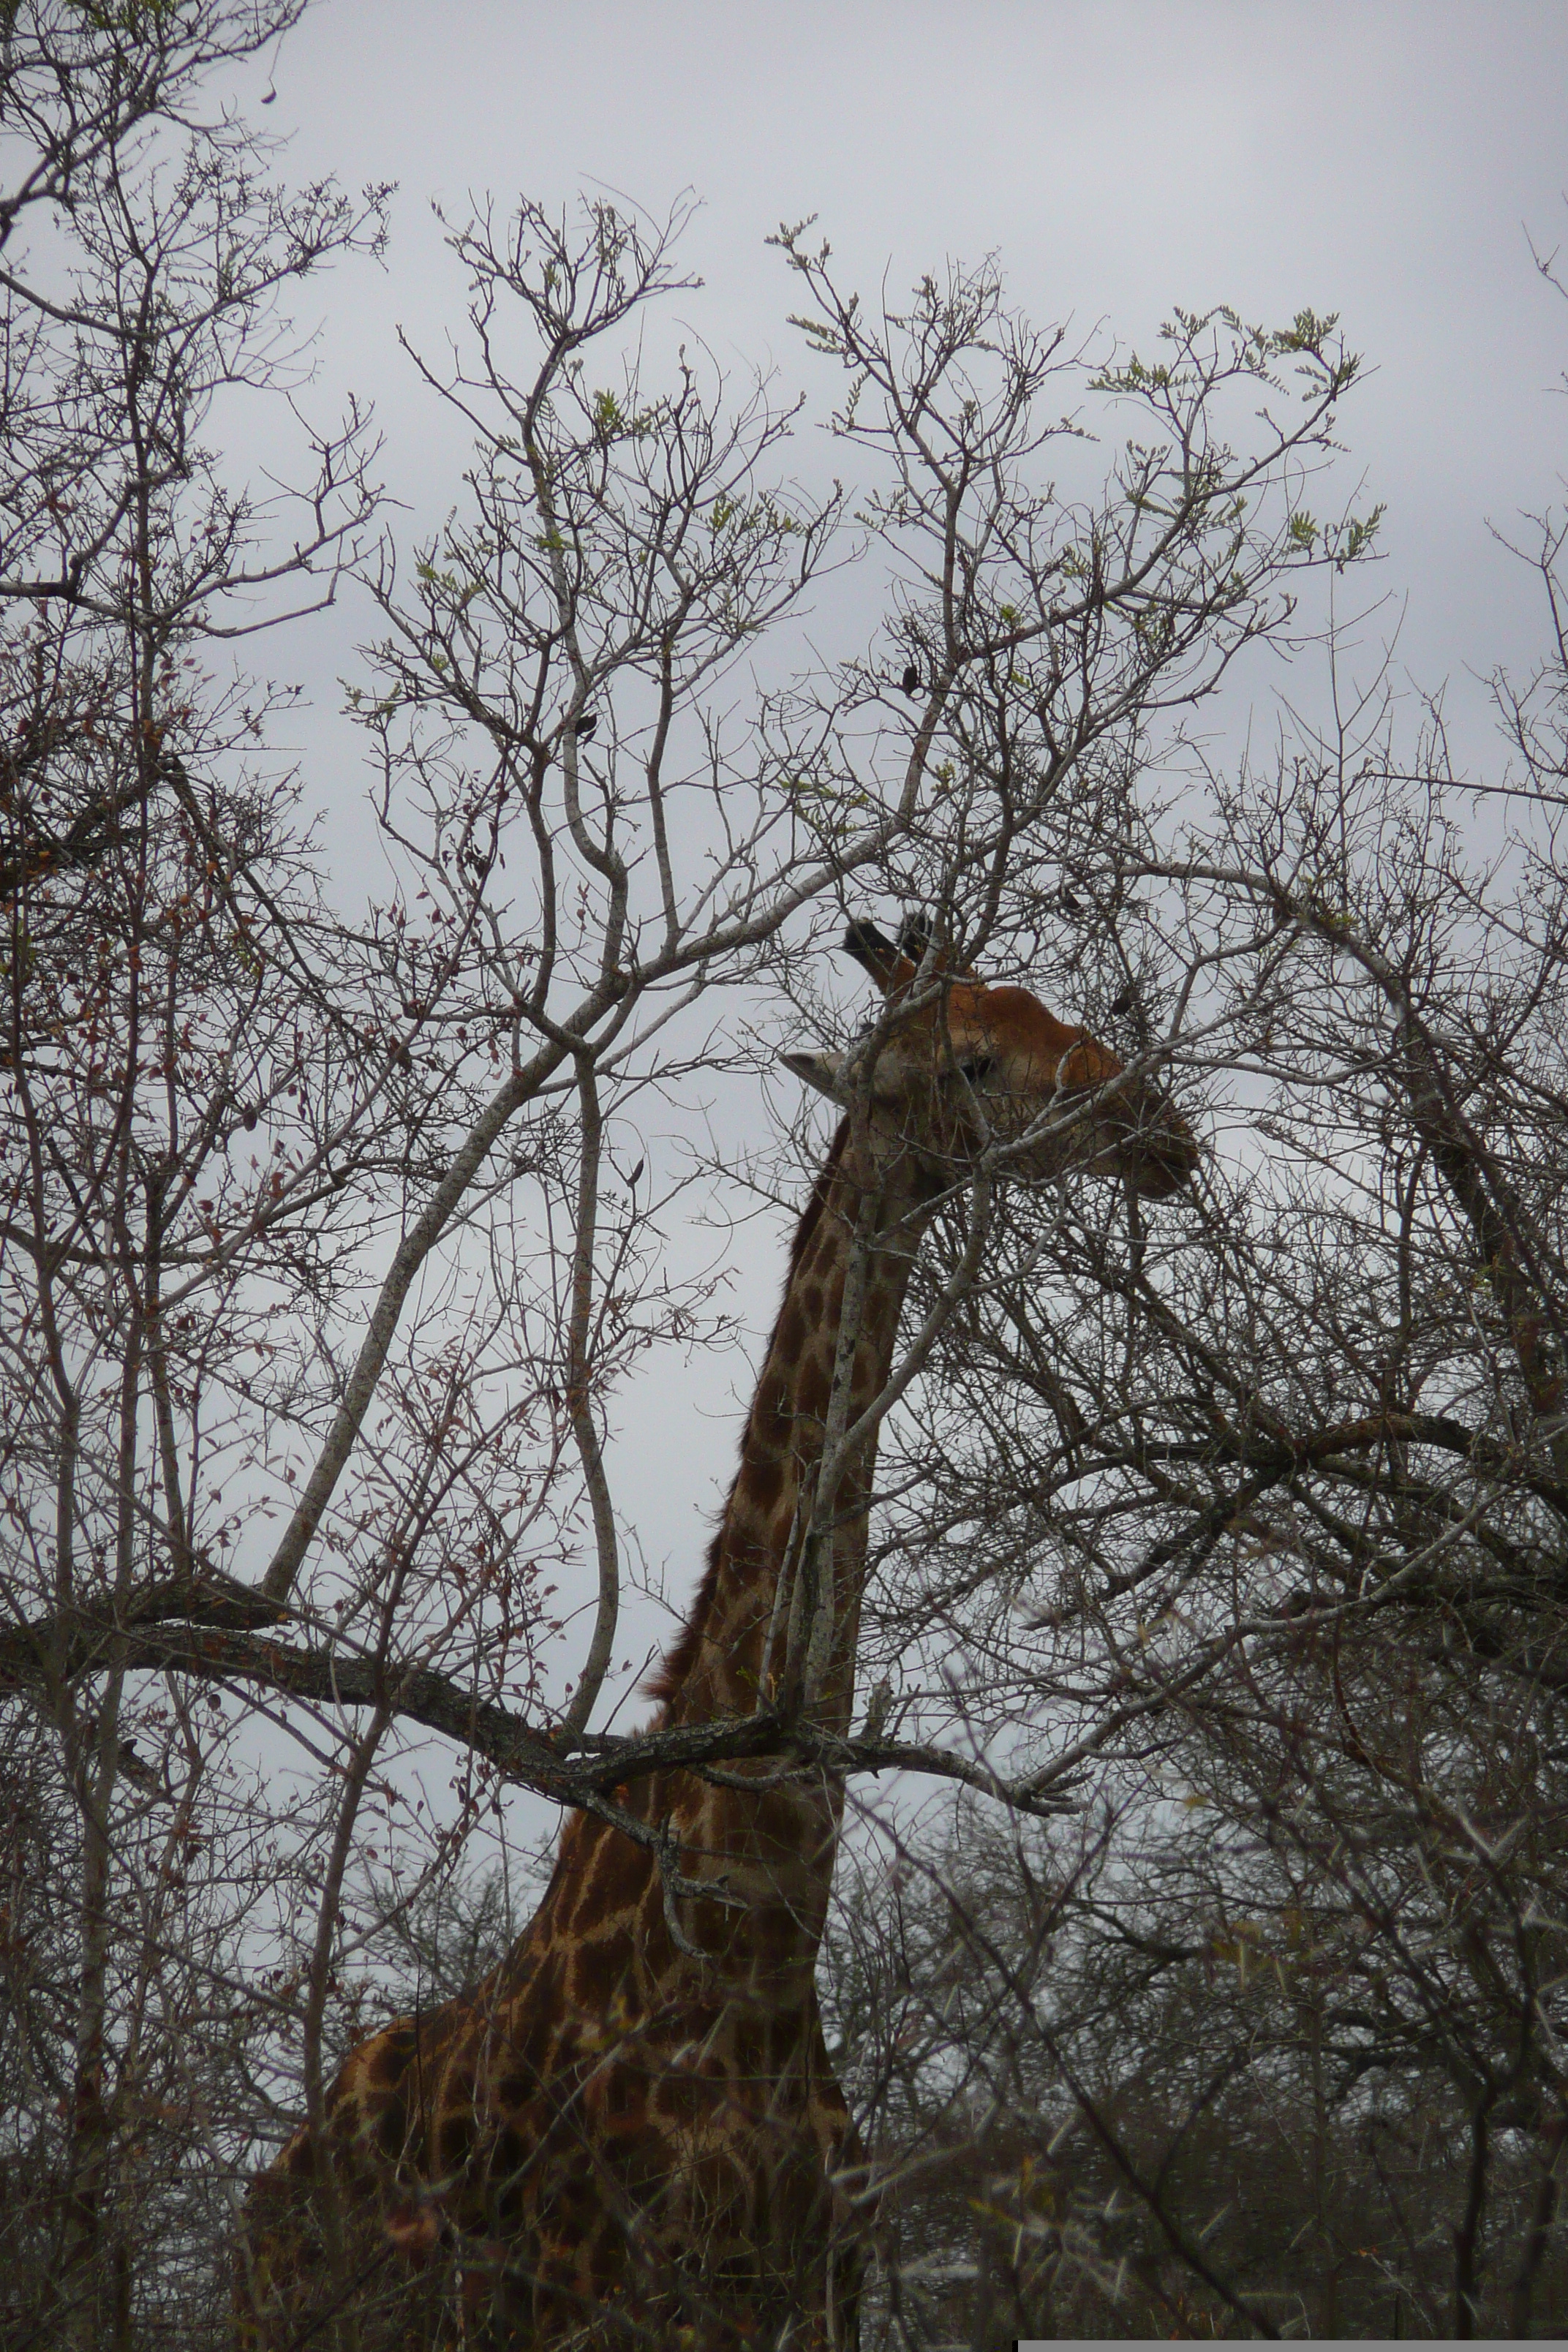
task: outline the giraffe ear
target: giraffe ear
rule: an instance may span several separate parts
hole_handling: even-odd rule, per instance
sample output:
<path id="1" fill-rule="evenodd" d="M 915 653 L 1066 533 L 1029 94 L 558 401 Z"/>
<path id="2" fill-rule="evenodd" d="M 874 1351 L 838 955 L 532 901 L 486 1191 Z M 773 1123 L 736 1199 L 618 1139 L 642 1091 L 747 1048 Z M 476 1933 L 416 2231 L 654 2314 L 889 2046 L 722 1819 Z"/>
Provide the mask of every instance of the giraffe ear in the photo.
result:
<path id="1" fill-rule="evenodd" d="M 804 1081 L 837 1103 L 843 1104 L 847 1100 L 842 1076 L 844 1057 L 840 1055 L 787 1052 L 780 1056 L 784 1066 Z"/>

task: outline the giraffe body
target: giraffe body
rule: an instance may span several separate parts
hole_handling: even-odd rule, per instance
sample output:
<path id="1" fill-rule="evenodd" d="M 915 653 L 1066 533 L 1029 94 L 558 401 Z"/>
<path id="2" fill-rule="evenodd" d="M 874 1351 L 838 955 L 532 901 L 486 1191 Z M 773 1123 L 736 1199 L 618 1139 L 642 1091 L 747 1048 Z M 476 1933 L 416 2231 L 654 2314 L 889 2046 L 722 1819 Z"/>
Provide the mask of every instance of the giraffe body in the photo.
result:
<path id="1" fill-rule="evenodd" d="M 719 1781 L 678 1770 L 647 1776 L 624 1793 L 628 1810 L 674 1836 L 686 1893 L 667 1889 L 655 1854 L 588 1814 L 569 1819 L 541 1908 L 516 1947 L 480 1985 L 436 2013 L 390 2026 L 351 2054 L 332 2088 L 321 2139 L 303 2127 L 253 2188 L 238 2306 L 243 2341 L 276 2352 L 353 2309 L 356 2352 L 429 2352 L 447 2344 L 543 2352 L 689 2344 L 701 2352 L 840 2352 L 852 2346 L 868 2199 L 864 2158 L 825 2046 L 814 1980 L 842 1811 L 839 1788 L 786 1758 L 732 1763 Z M 989 1128 L 1022 1135 L 1026 1174 L 1117 1168 L 1152 1195 L 1174 1190 L 1196 1161 L 1191 1134 L 1163 1097 L 1119 1079 L 1115 1058 L 1022 992 L 957 981 L 902 1014 L 914 968 L 866 925 L 848 942 L 889 992 L 890 1015 L 868 1077 L 852 1087 L 841 1064 L 803 1055 L 793 1066 L 850 1105 L 802 1219 L 732 1487 L 695 1605 L 656 1685 L 664 1726 L 751 1717 L 762 1705 L 805 1713 L 818 1730 L 848 1731 L 876 1431 L 854 1440 L 854 1423 L 887 1383 L 915 1246 L 934 1205 L 974 1147 L 974 1093 L 988 1088 Z"/>

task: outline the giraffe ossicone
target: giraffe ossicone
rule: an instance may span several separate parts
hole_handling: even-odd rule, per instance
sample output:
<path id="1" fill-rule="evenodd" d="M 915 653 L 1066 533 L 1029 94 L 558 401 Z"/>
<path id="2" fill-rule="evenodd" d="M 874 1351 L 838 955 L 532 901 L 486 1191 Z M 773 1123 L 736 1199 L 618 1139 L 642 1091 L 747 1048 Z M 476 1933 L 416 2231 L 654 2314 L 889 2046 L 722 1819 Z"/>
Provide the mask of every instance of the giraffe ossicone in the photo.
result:
<path id="1" fill-rule="evenodd" d="M 251 2189 L 236 2300 L 242 2341 L 258 2351 L 328 2343 L 350 2314 L 356 2352 L 433 2352 L 439 2347 L 614 2352 L 684 2343 L 701 2352 L 842 2352 L 856 2342 L 859 2271 L 873 2203 L 864 2155 L 826 2053 L 814 1982 L 842 1812 L 842 1791 L 829 1773 L 773 1758 L 730 1762 L 721 1780 L 669 1769 L 634 1782 L 626 1801 L 641 1821 L 665 1828 L 679 1858 L 679 1891 L 667 1886 L 654 1853 L 592 1815 L 569 1817 L 542 1905 L 516 1946 L 478 1987 L 436 2011 L 390 2025 L 350 2054 L 327 2097 L 324 2128 L 301 2127 Z M 665 1727 L 801 1710 L 824 1732 L 849 1731 L 877 1431 L 862 1419 L 889 1381 L 915 1245 L 936 1203 L 981 1162 L 1032 1181 L 1079 1172 L 1119 1176 L 1148 1198 L 1175 1192 L 1198 1164 L 1194 1137 L 1166 1095 L 1024 990 L 941 970 L 925 929 L 906 925 L 897 942 L 858 922 L 843 942 L 882 991 L 879 1018 L 849 1054 L 784 1057 L 844 1110 L 794 1239 L 783 1297 L 742 1437 L 740 1465 L 694 1603 L 652 1686 Z"/>

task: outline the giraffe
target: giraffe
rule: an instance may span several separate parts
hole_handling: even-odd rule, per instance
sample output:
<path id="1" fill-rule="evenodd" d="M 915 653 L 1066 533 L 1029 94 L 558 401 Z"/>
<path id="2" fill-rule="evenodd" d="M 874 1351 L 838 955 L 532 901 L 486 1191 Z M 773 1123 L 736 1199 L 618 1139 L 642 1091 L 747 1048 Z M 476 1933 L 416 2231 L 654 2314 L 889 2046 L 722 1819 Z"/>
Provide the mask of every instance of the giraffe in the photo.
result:
<path id="1" fill-rule="evenodd" d="M 853 2346 L 868 2197 L 865 2160 L 825 2045 L 814 1982 L 843 1806 L 833 1775 L 795 1756 L 650 1774 L 617 1793 L 637 1819 L 666 1827 L 680 1875 L 672 1887 L 653 1852 L 593 1814 L 568 1817 L 541 1907 L 510 1955 L 466 1997 L 383 2030 L 351 2053 L 329 2095 L 324 2134 L 300 2129 L 251 2189 L 237 2303 L 241 2342 L 255 2352 L 338 2338 L 359 2352 L 430 2352 L 447 2346 L 612 2352 L 684 2344 L 703 2352 L 837 2352 Z M 848 1733 L 877 1429 L 854 1425 L 888 1382 L 913 1253 L 939 1200 L 976 1167 L 985 1139 L 1013 1146 L 1013 1171 L 1038 1181 L 1074 1171 L 1121 1176 L 1142 1196 L 1169 1195 L 1194 1173 L 1197 1146 L 1180 1112 L 1082 1029 L 1061 1024 L 1027 990 L 938 971 L 911 925 L 896 944 L 862 921 L 843 942 L 883 992 L 880 1016 L 858 1051 L 783 1056 L 844 1114 L 795 1235 L 782 1301 L 745 1428 L 738 1469 L 693 1607 L 652 1685 L 663 1727 L 752 1717 L 763 1706 L 830 1734 Z"/>

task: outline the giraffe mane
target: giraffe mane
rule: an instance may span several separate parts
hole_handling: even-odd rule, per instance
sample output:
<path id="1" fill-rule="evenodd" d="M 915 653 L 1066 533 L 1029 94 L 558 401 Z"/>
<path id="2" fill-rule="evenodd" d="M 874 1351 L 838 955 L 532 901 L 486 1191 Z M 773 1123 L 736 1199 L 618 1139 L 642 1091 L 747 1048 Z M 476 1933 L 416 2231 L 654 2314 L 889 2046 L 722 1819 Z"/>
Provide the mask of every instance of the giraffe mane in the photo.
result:
<path id="1" fill-rule="evenodd" d="M 675 1642 L 645 1685 L 645 1696 L 663 1705 L 676 1694 L 691 1670 L 705 1635 L 720 1573 L 724 1521 L 730 1506 L 728 1497 L 720 1523 L 708 1549 L 703 1577 L 693 1604 Z M 774 1331 L 784 1312 L 799 1264 L 821 1220 L 847 1140 L 848 1120 L 840 1123 L 829 1150 L 816 1177 L 813 1189 L 799 1219 L 792 1244 Z"/>

